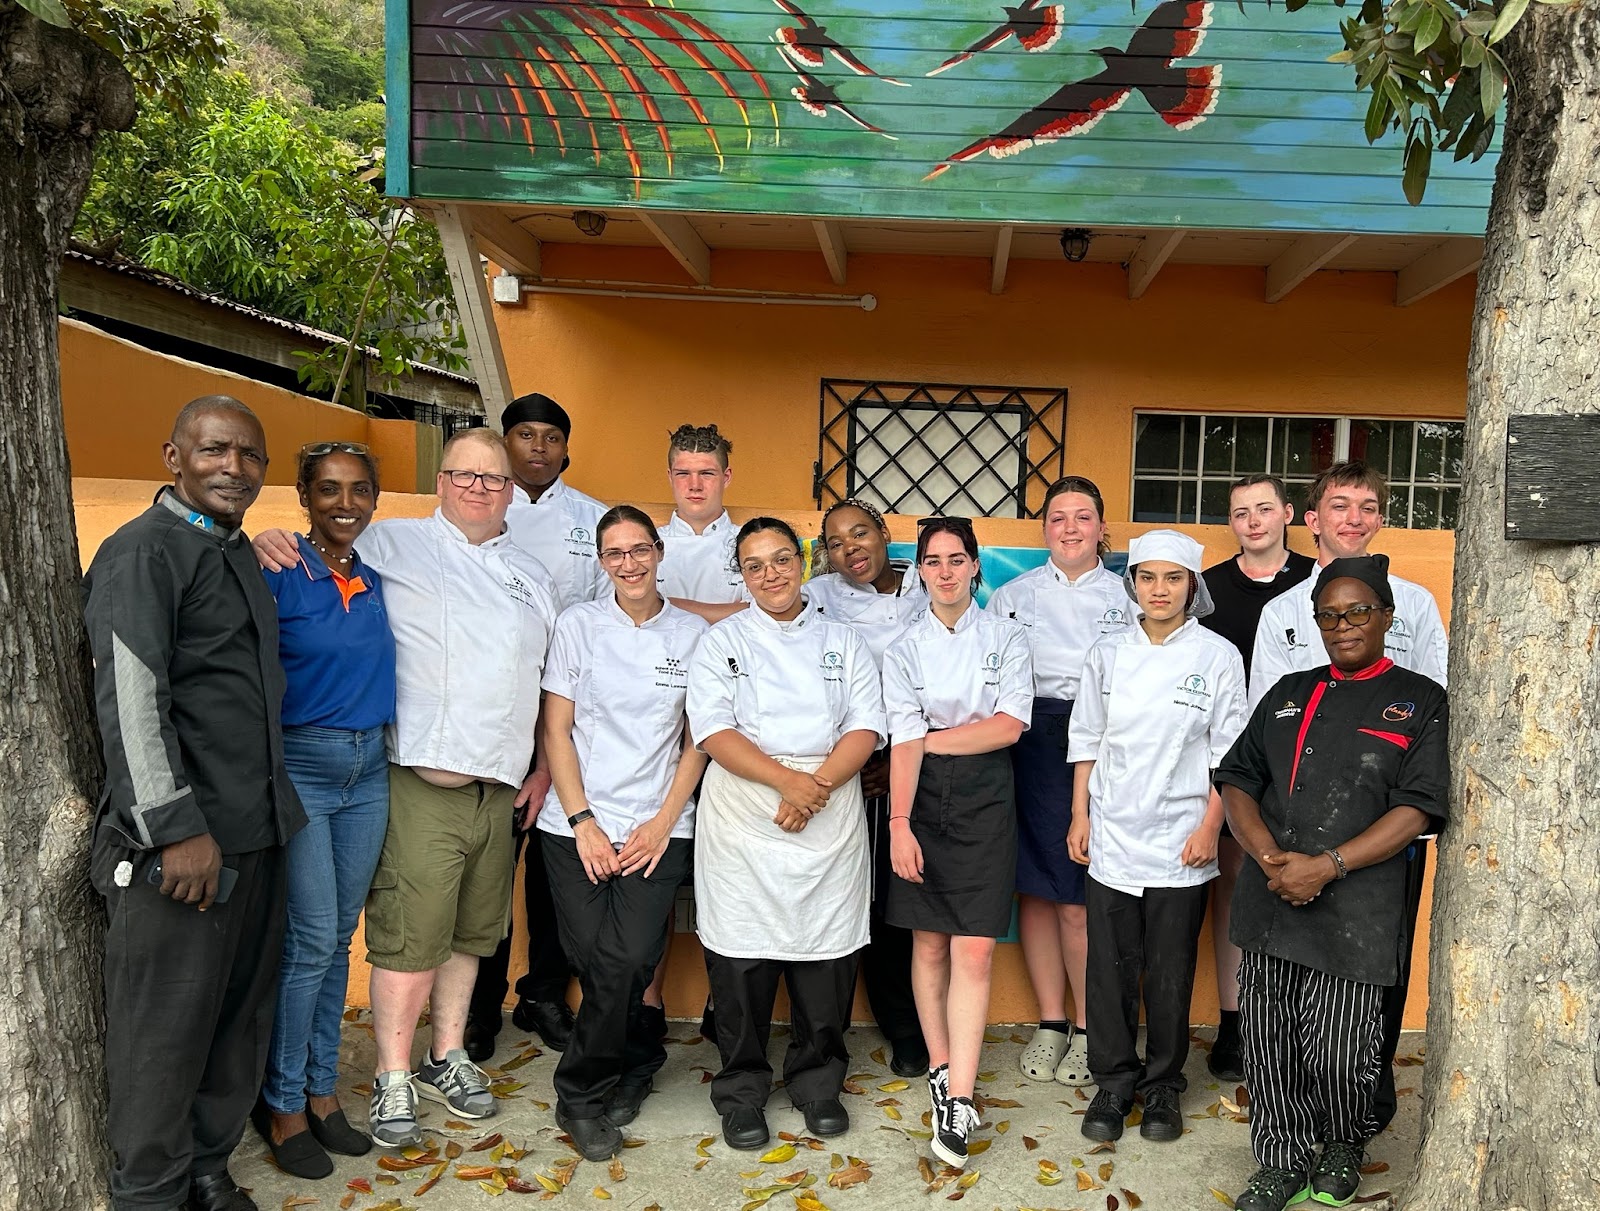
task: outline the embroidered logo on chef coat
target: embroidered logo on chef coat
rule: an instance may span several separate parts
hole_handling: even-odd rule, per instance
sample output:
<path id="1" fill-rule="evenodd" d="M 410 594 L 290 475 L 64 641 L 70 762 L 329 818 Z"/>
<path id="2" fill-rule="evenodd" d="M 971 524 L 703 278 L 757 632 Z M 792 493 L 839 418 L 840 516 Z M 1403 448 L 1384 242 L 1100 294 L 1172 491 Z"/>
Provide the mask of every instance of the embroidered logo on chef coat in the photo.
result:
<path id="1" fill-rule="evenodd" d="M 531 608 L 535 608 L 536 602 L 531 585 L 518 574 L 514 572 L 508 572 L 503 582 L 503 587 L 508 595 L 518 600 L 523 604 Z"/>
<path id="2" fill-rule="evenodd" d="M 1385 720 L 1393 722 L 1399 722 L 1411 718 L 1415 711 L 1415 703 L 1406 701 L 1392 703 L 1383 709 L 1382 715 Z"/>
<path id="3" fill-rule="evenodd" d="M 1392 619 L 1390 627 L 1385 637 L 1385 649 L 1407 654 L 1411 649 L 1413 637 L 1408 625 L 1400 615 L 1396 614 Z"/>
<path id="4" fill-rule="evenodd" d="M 1209 700 L 1211 696 L 1207 688 L 1207 682 L 1204 676 L 1198 673 L 1194 673 L 1183 679 L 1177 688 L 1180 696 L 1174 700 L 1175 704 L 1203 711 L 1209 709 Z"/>
<path id="5" fill-rule="evenodd" d="M 1100 634 L 1106 634 L 1126 626 L 1130 620 L 1128 610 L 1116 607 L 1109 607 L 1103 614 L 1099 620 Z"/>
<path id="6" fill-rule="evenodd" d="M 982 664 L 985 671 L 985 686 L 994 686 L 999 684 L 999 673 L 1001 661 L 1000 654 L 994 650 L 984 656 Z"/>
<path id="7" fill-rule="evenodd" d="M 687 685 L 687 662 L 677 657 L 667 656 L 654 669 L 657 687 L 676 689 L 685 689 Z M 730 657 L 730 665 L 735 664 Z"/>
<path id="8" fill-rule="evenodd" d="M 821 657 L 821 667 L 824 674 L 824 679 L 830 681 L 839 681 L 843 679 L 843 670 L 844 660 L 842 654 L 835 650 L 826 650 Z"/>
<path id="9" fill-rule="evenodd" d="M 574 526 L 569 532 L 567 539 L 569 554 L 578 557 L 596 557 L 593 534 L 583 526 Z"/>
<path id="10" fill-rule="evenodd" d="M 1291 701 L 1287 701 L 1282 708 L 1275 712 L 1274 719 L 1280 719 L 1290 718 L 1301 713 L 1301 708 Z"/>

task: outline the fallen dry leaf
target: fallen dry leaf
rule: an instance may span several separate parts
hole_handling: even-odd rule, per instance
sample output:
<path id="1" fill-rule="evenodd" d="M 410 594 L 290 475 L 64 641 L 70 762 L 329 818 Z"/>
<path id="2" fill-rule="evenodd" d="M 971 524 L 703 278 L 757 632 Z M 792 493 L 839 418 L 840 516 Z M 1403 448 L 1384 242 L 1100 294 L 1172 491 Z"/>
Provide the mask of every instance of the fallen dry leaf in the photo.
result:
<path id="1" fill-rule="evenodd" d="M 906 1090 L 910 1088 L 910 1084 L 906 1079 L 897 1079 L 886 1082 L 877 1086 L 878 1090 L 885 1093 L 893 1093 Z"/>
<path id="2" fill-rule="evenodd" d="M 393 1175 L 387 1174 L 380 1174 L 375 1176 L 374 1181 L 384 1185 L 399 1185 L 399 1179 Z"/>
<path id="3" fill-rule="evenodd" d="M 340 1211 L 349 1211 L 355 1200 L 355 1194 L 351 1192 L 345 1194 L 340 1200 L 339 1205 Z"/>
<path id="4" fill-rule="evenodd" d="M 1025 1149 L 1029 1151 L 1035 1150 L 1039 1146 L 1037 1138 L 1025 1135 L 1022 1138 Z"/>
<path id="5" fill-rule="evenodd" d="M 458 1141 L 452 1140 L 447 1143 L 445 1150 L 445 1154 L 447 1158 L 453 1160 L 458 1158 L 462 1155 L 464 1150 L 462 1145 Z"/>
<path id="6" fill-rule="evenodd" d="M 1093 1176 L 1085 1169 L 1079 1169 L 1077 1173 L 1077 1185 L 1080 1193 L 1103 1188 L 1102 1184 L 1096 1181 Z"/>
<path id="7" fill-rule="evenodd" d="M 506 1188 L 513 1193 L 523 1194 L 539 1193 L 540 1187 L 531 1184 L 519 1178 L 513 1177 L 506 1179 Z"/>
<path id="8" fill-rule="evenodd" d="M 993 1141 L 986 1139 L 972 1140 L 968 1146 L 968 1151 L 969 1155 L 977 1155 L 988 1150 Z"/>
<path id="9" fill-rule="evenodd" d="M 1101 1141 L 1092 1148 L 1088 1150 L 1088 1155 L 1095 1155 L 1105 1153 L 1116 1153 L 1116 1147 L 1115 1141 Z"/>
<path id="10" fill-rule="evenodd" d="M 603 1187 L 597 1186 L 592 1191 L 592 1197 L 602 1200 L 608 1200 L 612 1198 L 611 1193 Z"/>
<path id="11" fill-rule="evenodd" d="M 1231 1209 L 1235 1207 L 1234 1201 L 1231 1196 L 1214 1187 L 1210 1187 L 1210 1192 L 1215 1199 L 1224 1206 Z"/>
<path id="12" fill-rule="evenodd" d="M 931 1161 L 925 1156 L 918 1156 L 918 1168 L 919 1174 L 925 1183 L 931 1183 L 934 1179 L 934 1170 Z"/>
<path id="13" fill-rule="evenodd" d="M 623 1148 L 628 1149 L 643 1147 L 647 1145 L 649 1141 L 645 1139 L 633 1137 L 629 1137 L 623 1141 Z"/>
<path id="14" fill-rule="evenodd" d="M 496 1173 L 495 1166 L 458 1166 L 455 1176 L 458 1180 L 467 1181 L 477 1181 L 491 1178 Z"/>
<path id="15" fill-rule="evenodd" d="M 1390 1167 L 1387 1162 L 1377 1161 L 1361 1166 L 1359 1170 L 1360 1174 L 1365 1175 L 1371 1175 L 1386 1172 Z"/>
<path id="16" fill-rule="evenodd" d="M 1106 1197 L 1106 1205 L 1107 1211 L 1119 1211 L 1120 1206 L 1120 1202 L 1116 1196 L 1109 1193 Z"/>
<path id="17" fill-rule="evenodd" d="M 984 1097 L 983 1102 L 986 1108 L 1012 1109 L 1021 1108 L 1021 1102 L 1011 1099 L 990 1098 Z"/>
<path id="18" fill-rule="evenodd" d="M 437 1176 L 430 1176 L 419 1185 L 413 1193 L 413 1197 L 421 1197 L 430 1191 L 437 1183 L 439 1179 Z"/>
<path id="19" fill-rule="evenodd" d="M 863 1183 L 871 1179 L 872 1175 L 869 1164 L 852 1156 L 848 1165 L 834 1170 L 827 1178 L 827 1184 L 837 1189 L 844 1190 Z M 926 1158 L 919 1158 L 919 1173 L 926 1162 Z M 928 1169 L 931 1181 L 931 1164 Z"/>
<path id="20" fill-rule="evenodd" d="M 887 1060 L 885 1048 L 880 1046 L 870 1053 L 870 1058 L 877 1064 L 881 1066 L 887 1066 Z"/>
<path id="21" fill-rule="evenodd" d="M 377 1164 L 380 1169 L 391 1172 L 403 1172 L 427 1166 L 430 1162 L 422 1159 L 414 1159 L 384 1154 L 378 1158 Z"/>
<path id="22" fill-rule="evenodd" d="M 283 1211 L 294 1211 L 295 1208 L 317 1204 L 320 1200 L 316 1196 L 293 1194 L 284 1199 L 282 1206 Z"/>
<path id="23" fill-rule="evenodd" d="M 1351 1201 L 1356 1204 L 1363 1204 L 1376 1202 L 1391 1198 L 1391 1192 L 1387 1190 L 1383 1190 L 1369 1195 L 1361 1196 L 1355 1198 Z"/>
<path id="24" fill-rule="evenodd" d="M 704 1159 L 697 1160 L 693 1166 L 694 1171 L 698 1171 L 704 1168 L 709 1162 L 709 1158 L 702 1158 Z"/>
<path id="25" fill-rule="evenodd" d="M 1113 1162 L 1108 1161 L 1101 1164 L 1098 1169 L 1098 1175 L 1101 1182 L 1109 1182 L 1114 1168 Z"/>
<path id="26" fill-rule="evenodd" d="M 364 1177 L 359 1177 L 347 1181 L 347 1189 L 358 1192 L 368 1194 L 372 1193 L 372 1187 L 370 1181 Z"/>
<path id="27" fill-rule="evenodd" d="M 626 1172 L 619 1156 L 614 1156 L 611 1161 L 608 1167 L 608 1172 L 610 1179 L 614 1182 L 623 1182 L 626 1178 Z"/>
<path id="28" fill-rule="evenodd" d="M 976 1184 L 980 1177 L 980 1170 L 973 1170 L 966 1173 L 958 1180 L 957 1184 L 958 1188 L 964 1190 L 969 1189 Z"/>
<path id="29" fill-rule="evenodd" d="M 784 1143 L 763 1154 L 759 1159 L 759 1164 L 773 1164 L 782 1163 L 793 1159 L 797 1153 L 795 1145 L 791 1143 Z"/>
<path id="30" fill-rule="evenodd" d="M 995 1130 L 1000 1134 L 1004 1134 L 1008 1132 L 1010 1125 L 1010 1120 L 1003 1120 L 995 1124 Z"/>
<path id="31" fill-rule="evenodd" d="M 698 1155 L 705 1157 L 709 1157 L 708 1147 L 713 1144 L 715 1140 L 715 1136 L 708 1136 L 702 1138 L 699 1142 L 696 1149 Z"/>
<path id="32" fill-rule="evenodd" d="M 993 1070 L 977 1073 L 977 1080 L 986 1083 L 992 1082 L 998 1074 Z"/>
<path id="33" fill-rule="evenodd" d="M 1126 1188 L 1122 1188 L 1121 1193 L 1132 1211 L 1137 1211 L 1142 1206 L 1143 1200 L 1138 1194 Z"/>
<path id="34" fill-rule="evenodd" d="M 469 1123 L 457 1120 L 446 1120 L 444 1126 L 449 1129 L 454 1130 L 471 1130 L 472 1126 Z"/>
<path id="35" fill-rule="evenodd" d="M 473 1144 L 468 1150 L 474 1152 L 480 1152 L 488 1150 L 502 1143 L 504 1136 L 500 1133 L 496 1132 Z"/>
<path id="36" fill-rule="evenodd" d="M 545 1191 L 554 1194 L 559 1194 L 564 1187 L 563 1183 L 542 1173 L 535 1173 L 535 1179 Z"/>

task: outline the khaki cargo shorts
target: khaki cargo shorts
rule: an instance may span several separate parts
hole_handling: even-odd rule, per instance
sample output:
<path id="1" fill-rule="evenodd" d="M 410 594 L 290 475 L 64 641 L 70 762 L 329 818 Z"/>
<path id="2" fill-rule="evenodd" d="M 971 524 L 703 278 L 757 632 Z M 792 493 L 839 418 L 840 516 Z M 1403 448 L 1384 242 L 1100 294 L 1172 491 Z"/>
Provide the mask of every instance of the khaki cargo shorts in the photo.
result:
<path id="1" fill-rule="evenodd" d="M 514 873 L 513 823 L 515 788 L 478 780 L 456 788 L 434 787 L 408 767 L 391 764 L 389 825 L 366 905 L 365 934 L 369 961 L 374 967 L 401 972 L 428 971 L 443 965 L 454 951 L 486 958 L 495 952 L 509 927 Z"/>

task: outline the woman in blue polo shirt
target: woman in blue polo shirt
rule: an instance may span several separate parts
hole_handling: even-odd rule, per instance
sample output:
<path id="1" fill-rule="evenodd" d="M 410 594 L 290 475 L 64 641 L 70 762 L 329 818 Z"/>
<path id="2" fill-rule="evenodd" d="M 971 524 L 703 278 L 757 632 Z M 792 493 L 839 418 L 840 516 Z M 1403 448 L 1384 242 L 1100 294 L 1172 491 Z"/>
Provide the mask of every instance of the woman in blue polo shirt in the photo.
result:
<path id="1" fill-rule="evenodd" d="M 288 916 L 274 1026 L 262 1095 L 252 1116 L 280 1168 L 300 1178 L 321 1178 L 334 1171 L 328 1151 L 360 1156 L 371 1148 L 370 1138 L 350 1126 L 335 1096 L 350 941 L 375 871 L 387 825 L 389 781 L 383 727 L 393 719 L 396 687 L 394 642 L 378 576 L 359 559 L 354 546 L 373 516 L 379 493 L 377 465 L 366 446 L 346 443 L 317 443 L 301 450 L 296 486 L 309 518 L 308 533 L 297 537 L 300 565 L 264 574 L 278 604 L 281 657 L 287 681 L 282 713 L 285 764 L 310 821 L 288 844 Z"/>

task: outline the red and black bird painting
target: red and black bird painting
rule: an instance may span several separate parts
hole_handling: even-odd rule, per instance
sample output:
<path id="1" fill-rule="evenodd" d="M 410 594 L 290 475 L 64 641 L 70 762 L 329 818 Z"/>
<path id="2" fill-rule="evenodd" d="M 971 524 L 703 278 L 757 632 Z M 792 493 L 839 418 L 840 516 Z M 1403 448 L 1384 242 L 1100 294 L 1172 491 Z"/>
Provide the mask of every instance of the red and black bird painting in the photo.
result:
<path id="1" fill-rule="evenodd" d="M 1003 7 L 1008 19 L 965 50 L 947 59 L 925 75 L 937 75 L 977 55 L 1000 45 L 1014 36 L 1027 52 L 1043 52 L 1053 47 L 1061 35 L 1065 18 L 1065 6 L 1060 4 L 1046 4 L 1041 0 L 1025 0 L 1021 5 Z"/>
<path id="2" fill-rule="evenodd" d="M 844 104 L 832 86 L 792 64 L 799 81 L 790 92 L 806 111 L 818 117 L 825 117 L 830 108 L 862 128 L 891 140 L 898 140 L 897 136 L 865 120 Z"/>
<path id="3" fill-rule="evenodd" d="M 1216 107 L 1222 72 L 1220 64 L 1185 68 L 1173 67 L 1175 61 L 1195 54 L 1211 21 L 1211 0 L 1163 0 L 1134 34 L 1125 51 L 1106 46 L 1093 51 L 1106 62 L 1102 72 L 1064 85 L 1044 101 L 996 133 L 973 142 L 935 167 L 924 179 L 931 180 L 957 164 L 985 153 L 997 158 L 1010 157 L 1036 145 L 1078 135 L 1092 128 L 1106 114 L 1121 107 L 1131 92 L 1137 90 L 1162 120 L 1175 129 L 1186 131 L 1204 120 Z"/>
<path id="4" fill-rule="evenodd" d="M 841 64 L 857 75 L 878 78 L 889 84 L 907 87 L 906 82 L 874 71 L 855 53 L 827 34 L 826 28 L 789 0 L 774 0 L 775 4 L 798 22 L 796 26 L 779 26 L 774 35 L 780 49 L 802 73 L 815 70 L 823 66 L 826 55 L 831 54 Z"/>

